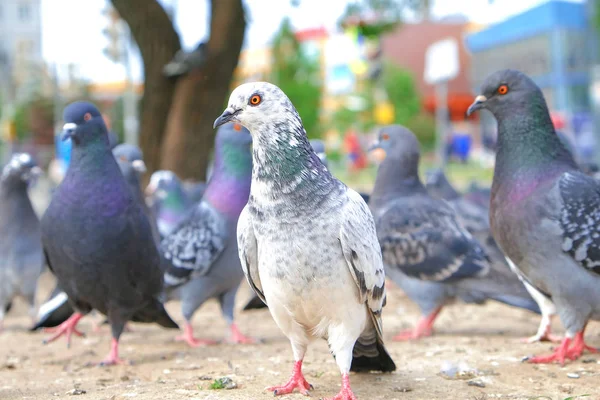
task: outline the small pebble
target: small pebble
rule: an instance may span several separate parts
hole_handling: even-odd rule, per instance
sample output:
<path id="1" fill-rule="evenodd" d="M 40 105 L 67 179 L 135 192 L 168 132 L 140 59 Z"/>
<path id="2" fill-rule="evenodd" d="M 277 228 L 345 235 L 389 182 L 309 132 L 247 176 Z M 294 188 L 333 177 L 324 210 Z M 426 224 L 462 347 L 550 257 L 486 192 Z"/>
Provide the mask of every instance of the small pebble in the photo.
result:
<path id="1" fill-rule="evenodd" d="M 580 377 L 580 375 L 576 373 L 568 373 L 567 376 L 568 378 L 575 379 L 579 379 Z"/>
<path id="2" fill-rule="evenodd" d="M 472 386 L 481 388 L 485 388 L 485 383 L 480 380 L 470 380 L 466 382 L 468 386 Z"/>
<path id="3" fill-rule="evenodd" d="M 81 389 L 73 389 L 69 391 L 64 394 L 69 395 L 75 396 L 76 395 L 81 395 L 86 394 L 86 391 Z"/>
<path id="4" fill-rule="evenodd" d="M 409 387 L 393 387 L 392 390 L 393 392 L 397 392 L 404 393 L 411 392 L 413 389 Z"/>

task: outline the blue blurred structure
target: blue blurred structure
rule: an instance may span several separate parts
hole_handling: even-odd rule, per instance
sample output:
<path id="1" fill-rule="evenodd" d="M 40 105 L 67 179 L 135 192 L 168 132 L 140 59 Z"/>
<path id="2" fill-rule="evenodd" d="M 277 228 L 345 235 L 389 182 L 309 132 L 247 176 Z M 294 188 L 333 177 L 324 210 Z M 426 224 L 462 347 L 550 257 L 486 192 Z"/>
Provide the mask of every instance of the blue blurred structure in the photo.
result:
<path id="1" fill-rule="evenodd" d="M 551 110 L 560 112 L 570 120 L 576 114 L 579 118 L 591 112 L 590 94 L 589 90 L 591 61 L 596 51 L 596 36 L 589 34 L 589 22 L 590 16 L 586 14 L 586 4 L 563 1 L 549 1 L 466 37 L 466 46 L 472 53 L 471 71 L 473 91 L 477 93 L 482 82 L 489 74 L 501 69 L 510 68 L 517 69 L 529 75 L 541 88 Z M 489 113 L 481 113 L 483 134 L 493 133 L 495 122 Z"/>
<path id="2" fill-rule="evenodd" d="M 55 136 L 56 154 L 56 158 L 62 162 L 64 166 L 65 170 L 66 170 L 70 162 L 72 143 L 70 138 L 64 141 L 62 139 L 60 131 L 59 134 Z"/>
<path id="3" fill-rule="evenodd" d="M 463 133 L 456 133 L 452 135 L 452 154 L 461 160 L 462 163 L 467 162 L 471 148 L 472 143 L 472 139 L 471 135 Z"/>

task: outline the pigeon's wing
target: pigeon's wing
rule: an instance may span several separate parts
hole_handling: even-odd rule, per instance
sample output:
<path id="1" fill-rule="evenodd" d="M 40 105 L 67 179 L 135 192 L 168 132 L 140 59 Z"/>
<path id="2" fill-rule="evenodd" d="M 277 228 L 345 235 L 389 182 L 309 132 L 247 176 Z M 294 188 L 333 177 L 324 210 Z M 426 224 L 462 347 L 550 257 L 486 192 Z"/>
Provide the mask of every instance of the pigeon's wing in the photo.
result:
<path id="1" fill-rule="evenodd" d="M 489 232 L 490 228 L 489 223 L 489 212 L 478 204 L 469 201 L 462 197 L 449 201 L 450 206 L 454 209 L 458 217 L 458 222 L 472 234 L 479 232 Z"/>
<path id="2" fill-rule="evenodd" d="M 238 221 L 237 232 L 238 248 L 239 256 L 244 273 L 250 286 L 256 293 L 262 301 L 266 304 L 265 298 L 260 279 L 258 268 L 258 257 L 257 244 L 253 229 L 252 223 L 248 209 L 248 206 L 245 206 L 240 215 Z"/>
<path id="3" fill-rule="evenodd" d="M 563 239 L 562 248 L 584 267 L 593 272 L 600 275 L 600 183 L 593 178 L 579 172 L 567 172 L 561 176 L 558 182 L 558 187 L 561 199 L 560 223 L 563 230 Z"/>
<path id="4" fill-rule="evenodd" d="M 169 264 L 165 273 L 165 284 L 169 286 L 178 285 L 189 280 L 192 274 L 198 276 L 206 275 L 217 258 L 221 255 L 225 248 L 227 236 L 227 221 L 217 211 L 205 202 L 201 202 L 194 208 L 193 212 L 174 229 L 172 233 L 162 240 L 161 245 L 164 257 Z"/>
<path id="5" fill-rule="evenodd" d="M 348 200 L 342 211 L 341 224 L 339 238 L 342 250 L 349 269 L 359 290 L 360 296 L 360 301 L 366 303 L 371 313 L 372 319 L 380 336 L 382 335 L 381 312 L 385 302 L 385 276 L 382 259 L 373 218 L 368 207 L 360 195 L 351 189 L 347 189 Z"/>
<path id="6" fill-rule="evenodd" d="M 409 199 L 397 199 L 377 215 L 377 229 L 384 262 L 388 268 L 397 268 L 407 275 L 422 280 L 442 282 L 451 282 L 486 274 L 489 269 L 489 259 L 481 246 L 457 220 L 454 212 L 446 203 L 423 196 Z"/>

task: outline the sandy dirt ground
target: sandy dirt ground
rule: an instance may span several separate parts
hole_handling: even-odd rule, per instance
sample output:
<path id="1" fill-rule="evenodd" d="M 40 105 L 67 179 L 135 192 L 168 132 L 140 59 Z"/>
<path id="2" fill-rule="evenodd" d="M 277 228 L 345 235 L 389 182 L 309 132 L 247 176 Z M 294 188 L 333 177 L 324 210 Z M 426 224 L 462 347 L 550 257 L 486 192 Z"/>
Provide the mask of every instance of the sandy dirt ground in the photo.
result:
<path id="1" fill-rule="evenodd" d="M 264 344 L 250 345 L 221 344 L 193 349 L 173 339 L 177 332 L 152 325 L 132 324 L 133 332 L 122 334 L 121 356 L 134 362 L 133 366 L 100 367 L 87 365 L 103 358 L 108 350 L 110 337 L 106 326 L 103 333 L 92 333 L 91 322 L 100 316 L 84 318 L 79 326 L 88 333 L 85 338 L 75 338 L 69 350 L 64 340 L 42 346 L 42 340 L 49 335 L 42 332 L 28 333 L 30 322 L 25 305 L 19 301 L 5 320 L 6 330 L 0 336 L 0 399 L 49 399 L 78 397 L 82 400 L 153 399 L 263 399 L 274 398 L 264 387 L 286 382 L 292 366 L 292 354 L 287 340 L 279 330 L 266 310 L 238 313 L 238 322 L 241 330 L 263 339 Z M 600 399 L 600 356 L 587 354 L 581 359 L 561 367 L 557 365 L 538 366 L 520 362 L 523 356 L 547 353 L 553 345 L 546 343 L 529 345 L 520 343 L 518 338 L 535 333 L 539 317 L 528 312 L 493 303 L 482 306 L 452 305 L 443 311 L 436 325 L 436 336 L 414 343 L 397 343 L 389 340 L 398 330 L 412 326 L 418 316 L 418 309 L 392 284 L 388 284 L 388 304 L 384 311 L 384 325 L 387 345 L 398 367 L 393 374 L 351 374 L 353 390 L 359 399 L 411 400 L 416 399 L 565 399 L 569 398 Z M 310 347 L 304 363 L 305 376 L 314 385 L 313 398 L 329 397 L 338 392 L 340 381 L 339 372 L 323 340 Z M 227 330 L 216 301 L 204 305 L 195 315 L 194 325 L 204 338 L 221 339 Z M 586 337 L 591 345 L 600 346 L 600 323 L 591 322 Z M 238 386 L 233 389 L 210 389 L 211 382 L 222 377 L 228 377 Z M 47 273 L 42 279 L 39 298 L 44 300 L 53 286 L 53 280 Z M 453 366 L 466 371 L 457 379 L 446 379 L 440 372 Z M 168 304 L 169 311 L 178 322 L 182 321 L 178 302 Z M 237 297 L 240 306 L 249 298 L 250 292 L 245 283 Z M 304 396 L 296 393 L 281 398 L 298 400 Z M 555 329 L 561 333 L 561 326 L 555 320 Z"/>

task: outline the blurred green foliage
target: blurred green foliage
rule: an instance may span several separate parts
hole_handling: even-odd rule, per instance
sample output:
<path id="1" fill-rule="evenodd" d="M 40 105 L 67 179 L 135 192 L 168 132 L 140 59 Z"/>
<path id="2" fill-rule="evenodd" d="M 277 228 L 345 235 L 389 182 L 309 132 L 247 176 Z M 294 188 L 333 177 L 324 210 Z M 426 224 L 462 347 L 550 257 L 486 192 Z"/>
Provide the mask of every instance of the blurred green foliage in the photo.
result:
<path id="1" fill-rule="evenodd" d="M 22 140 L 26 138 L 30 135 L 35 135 L 50 134 L 54 123 L 54 102 L 52 98 L 38 93 L 34 95 L 31 99 L 18 105 L 15 109 L 14 117 L 17 139 Z"/>
<path id="2" fill-rule="evenodd" d="M 269 78 L 270 82 L 278 86 L 284 91 L 296 108 L 300 115 L 309 138 L 320 138 L 322 134 L 320 123 L 320 116 L 323 81 L 322 83 L 319 58 L 311 56 L 296 38 L 289 19 L 285 18 L 282 22 L 281 26 L 272 43 L 273 64 Z"/>
<path id="3" fill-rule="evenodd" d="M 430 151 L 434 150 L 436 142 L 436 124 L 435 119 L 432 115 L 425 113 L 420 113 L 420 114 L 413 116 L 407 123 L 403 124 L 415 134 L 419 141 L 424 152 L 425 151 Z"/>

